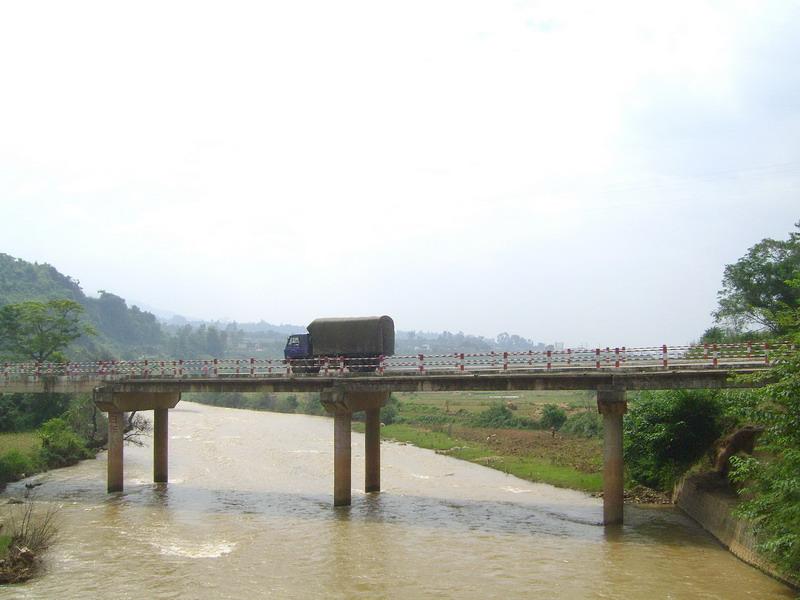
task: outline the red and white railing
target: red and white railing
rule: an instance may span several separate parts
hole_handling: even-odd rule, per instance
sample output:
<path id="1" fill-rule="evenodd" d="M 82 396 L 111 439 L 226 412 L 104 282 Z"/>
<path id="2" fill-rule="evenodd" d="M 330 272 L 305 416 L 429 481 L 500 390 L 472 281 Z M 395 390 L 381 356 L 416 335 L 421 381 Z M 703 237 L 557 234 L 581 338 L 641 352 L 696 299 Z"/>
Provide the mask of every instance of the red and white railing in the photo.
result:
<path id="1" fill-rule="evenodd" d="M 787 343 L 747 343 L 670 346 L 585 348 L 541 351 L 495 351 L 479 353 L 419 354 L 366 358 L 328 357 L 295 360 L 246 358 L 240 359 L 145 359 L 129 361 L 113 360 L 89 362 L 47 363 L 3 363 L 0 373 L 0 387 L 13 381 L 33 381 L 54 377 L 83 380 L 113 381 L 131 379 L 175 379 L 297 377 L 383 375 L 467 374 L 538 371 L 666 369 L 670 370 L 700 368 L 766 368 L 793 347 Z"/>

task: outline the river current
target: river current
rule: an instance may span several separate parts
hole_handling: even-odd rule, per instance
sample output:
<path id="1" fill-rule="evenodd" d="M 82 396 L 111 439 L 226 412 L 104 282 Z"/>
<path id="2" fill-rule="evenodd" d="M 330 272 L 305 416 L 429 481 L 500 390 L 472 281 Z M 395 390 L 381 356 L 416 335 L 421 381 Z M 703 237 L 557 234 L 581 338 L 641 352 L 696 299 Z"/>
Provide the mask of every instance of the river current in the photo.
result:
<path id="1" fill-rule="evenodd" d="M 59 505 L 59 538 L 46 556 L 44 573 L 23 585 L 0 588 L 0 598 L 116 599 L 183 598 L 562 598 L 690 599 L 793 598 L 790 589 L 733 557 L 697 525 L 672 507 L 645 508 L 626 506 L 625 527 L 607 533 L 600 524 L 602 502 L 583 493 L 527 482 L 491 469 L 402 444 L 382 443 L 382 494 L 363 495 L 364 436 L 353 433 L 353 506 L 332 508 L 333 421 L 327 418 L 226 409 L 182 402 L 170 414 L 170 484 L 152 484 L 152 453 L 149 448 L 125 447 L 125 493 L 108 495 L 105 490 L 106 455 L 37 477 L 37 503 Z M 24 482 L 10 485 L 3 496 L 22 496 Z"/>

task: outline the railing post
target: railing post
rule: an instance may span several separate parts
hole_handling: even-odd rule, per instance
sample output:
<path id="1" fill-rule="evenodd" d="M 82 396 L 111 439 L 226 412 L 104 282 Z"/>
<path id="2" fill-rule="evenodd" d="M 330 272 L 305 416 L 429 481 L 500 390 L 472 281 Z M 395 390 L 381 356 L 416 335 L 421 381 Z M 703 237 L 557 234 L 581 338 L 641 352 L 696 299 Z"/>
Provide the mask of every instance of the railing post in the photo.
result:
<path id="1" fill-rule="evenodd" d="M 424 356 L 422 353 L 418 354 L 418 369 L 421 374 L 424 374 L 425 370 L 424 360 Z"/>
<path id="2" fill-rule="evenodd" d="M 719 352 L 718 347 L 716 343 L 714 343 L 713 346 L 713 357 L 712 366 L 717 367 L 719 363 Z"/>
<path id="3" fill-rule="evenodd" d="M 465 369 L 465 355 L 462 351 L 462 353 L 460 353 L 459 357 L 460 365 L 459 363 L 460 371 L 463 373 Z"/>
<path id="4" fill-rule="evenodd" d="M 504 350 L 503 355 L 503 370 L 506 371 L 508 370 L 508 352 Z"/>
<path id="5" fill-rule="evenodd" d="M 595 351 L 595 355 L 596 359 L 595 361 L 595 365 L 597 369 L 600 369 L 600 349 L 598 346 Z"/>
<path id="6" fill-rule="evenodd" d="M 615 368 L 619 368 L 620 366 L 620 351 L 619 347 L 615 347 Z"/>
<path id="7" fill-rule="evenodd" d="M 764 351 L 765 357 L 764 359 L 765 365 L 769 365 L 769 343 L 764 343 Z"/>
<path id="8" fill-rule="evenodd" d="M 552 355 L 551 350 L 547 350 L 546 353 L 547 360 L 546 364 L 546 368 L 547 370 L 551 370 L 552 364 Z"/>
<path id="9" fill-rule="evenodd" d="M 251 356 L 250 361 L 250 376 L 253 377 L 255 376 L 255 358 Z"/>
<path id="10" fill-rule="evenodd" d="M 668 368 L 668 353 L 666 344 L 662 344 L 662 364 L 664 368 Z"/>

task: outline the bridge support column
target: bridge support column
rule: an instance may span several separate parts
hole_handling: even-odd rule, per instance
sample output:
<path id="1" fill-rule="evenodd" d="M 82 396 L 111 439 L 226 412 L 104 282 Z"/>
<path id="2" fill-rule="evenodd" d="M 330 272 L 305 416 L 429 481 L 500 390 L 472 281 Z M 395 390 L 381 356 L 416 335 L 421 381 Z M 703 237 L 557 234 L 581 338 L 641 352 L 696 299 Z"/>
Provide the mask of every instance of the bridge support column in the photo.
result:
<path id="1" fill-rule="evenodd" d="M 154 410 L 154 481 L 159 482 L 166 482 L 168 473 L 167 469 L 168 439 L 168 409 L 175 407 L 180 400 L 180 392 L 127 392 L 119 393 L 107 388 L 95 388 L 93 395 L 94 401 L 99 410 L 108 413 L 108 461 L 107 488 L 108 492 L 123 491 L 123 438 L 125 423 L 124 414 L 128 412 Z"/>
<path id="2" fill-rule="evenodd" d="M 623 458 L 623 416 L 627 409 L 626 394 L 624 388 L 611 387 L 597 390 L 598 411 L 603 415 L 604 437 L 603 464 L 603 525 L 609 525 L 623 524 L 624 465 Z"/>
<path id="3" fill-rule="evenodd" d="M 379 492 L 381 488 L 380 475 L 380 407 L 370 408 L 365 410 L 365 493 Z"/>
<path id="4" fill-rule="evenodd" d="M 168 480 L 168 408 L 156 408 L 154 411 L 154 442 L 153 446 L 154 456 L 154 482 L 159 483 L 166 483 Z"/>
<path id="5" fill-rule="evenodd" d="M 349 506 L 351 502 L 351 432 L 352 412 L 339 410 L 334 415 L 334 506 Z"/>
<path id="6" fill-rule="evenodd" d="M 123 443 L 124 421 L 124 413 L 119 411 L 108 411 L 108 442 L 107 465 L 107 492 L 119 492 L 123 491 Z"/>

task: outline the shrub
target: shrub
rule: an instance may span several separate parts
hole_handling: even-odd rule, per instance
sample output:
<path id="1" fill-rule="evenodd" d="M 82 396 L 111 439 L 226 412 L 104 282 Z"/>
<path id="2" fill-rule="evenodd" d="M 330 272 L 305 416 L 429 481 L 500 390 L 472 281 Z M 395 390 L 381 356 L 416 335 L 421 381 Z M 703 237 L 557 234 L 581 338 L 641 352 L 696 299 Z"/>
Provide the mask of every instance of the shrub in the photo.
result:
<path id="1" fill-rule="evenodd" d="M 544 404 L 542 415 L 539 422 L 542 427 L 548 429 L 553 428 L 560 429 L 567 419 L 566 412 L 561 408 L 553 404 Z"/>
<path id="2" fill-rule="evenodd" d="M 720 435 L 722 410 L 714 392 L 702 390 L 672 390 L 663 392 L 643 393 L 637 402 L 632 405 L 624 424 L 624 442 L 625 460 L 631 479 L 635 482 L 655 489 L 668 490 L 679 476 L 708 450 Z"/>
<path id="3" fill-rule="evenodd" d="M 520 429 L 531 428 L 535 428 L 536 424 L 530 419 L 515 416 L 511 410 L 505 405 L 501 403 L 495 403 L 487 409 L 475 415 L 470 418 L 470 424 L 475 427 L 496 428 L 515 428 Z"/>
<path id="4" fill-rule="evenodd" d="M 560 429 L 560 432 L 587 437 L 601 437 L 603 430 L 602 417 L 597 411 L 587 410 L 569 416 Z"/>
<path id="5" fill-rule="evenodd" d="M 38 470 L 36 462 L 31 456 L 27 455 L 16 449 L 11 449 L 0 457 L 0 483 L 5 483 L 18 480 L 24 475 L 30 475 Z"/>
<path id="6" fill-rule="evenodd" d="M 41 458 L 44 464 L 50 467 L 61 467 L 71 465 L 91 456 L 84 443 L 76 433 L 72 431 L 64 420 L 59 418 L 54 418 L 44 423 L 38 432 L 42 440 Z"/>
<path id="7" fill-rule="evenodd" d="M 321 402 L 319 393 L 307 393 L 304 399 L 301 403 L 299 412 L 311 415 L 325 415 L 326 412 Z"/>
<path id="8" fill-rule="evenodd" d="M 742 458 L 732 457 L 731 478 L 746 486 L 741 492 L 748 500 L 738 508 L 738 514 L 753 520 L 760 550 L 786 573 L 796 577 L 800 570 L 800 351 L 795 350 L 772 368 L 769 376 L 773 382 L 761 389 L 753 392 L 758 401 L 758 408 L 761 415 L 760 423 L 767 427 L 758 442 L 758 448 L 767 455 Z M 794 342 L 800 347 L 800 333 L 794 337 Z M 800 322 L 800 313 L 796 314 Z"/>
<path id="9" fill-rule="evenodd" d="M 398 412 L 397 407 L 393 404 L 388 404 L 381 408 L 380 417 L 381 422 L 386 425 L 390 425 L 398 421 Z"/>

